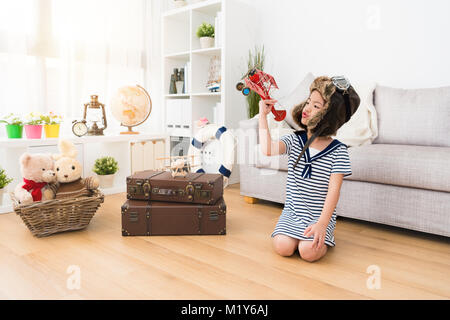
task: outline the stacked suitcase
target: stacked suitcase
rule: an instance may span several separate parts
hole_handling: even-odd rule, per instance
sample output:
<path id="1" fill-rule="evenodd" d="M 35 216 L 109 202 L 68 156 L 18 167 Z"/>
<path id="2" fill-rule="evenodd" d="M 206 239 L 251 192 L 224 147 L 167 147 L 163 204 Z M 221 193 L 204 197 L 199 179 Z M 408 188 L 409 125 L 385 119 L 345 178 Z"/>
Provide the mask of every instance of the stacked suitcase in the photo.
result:
<path id="1" fill-rule="evenodd" d="M 226 235 L 226 207 L 223 197 L 223 178 L 222 174 L 189 173 L 184 177 L 172 177 L 171 173 L 166 171 L 148 171 L 136 172 L 134 175 L 127 177 L 127 200 L 122 207 L 122 236 L 190 235 Z"/>

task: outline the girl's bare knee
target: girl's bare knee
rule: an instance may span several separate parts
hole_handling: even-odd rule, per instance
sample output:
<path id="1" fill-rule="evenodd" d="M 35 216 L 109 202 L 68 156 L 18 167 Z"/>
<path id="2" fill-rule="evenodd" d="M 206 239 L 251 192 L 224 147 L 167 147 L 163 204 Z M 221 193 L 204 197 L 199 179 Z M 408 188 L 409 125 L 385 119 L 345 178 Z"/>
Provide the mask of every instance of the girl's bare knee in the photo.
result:
<path id="1" fill-rule="evenodd" d="M 312 248 L 312 241 L 301 241 L 298 246 L 300 257 L 304 260 L 308 262 L 314 262 L 321 259 L 326 253 L 327 251 L 327 247 L 324 243 L 322 248 L 320 249 L 316 249 Z"/>
<path id="2" fill-rule="evenodd" d="M 295 239 L 290 238 L 286 236 L 280 235 L 278 235 L 274 237 L 273 242 L 273 246 L 276 253 L 282 256 L 292 256 L 294 253 L 297 246 Z"/>

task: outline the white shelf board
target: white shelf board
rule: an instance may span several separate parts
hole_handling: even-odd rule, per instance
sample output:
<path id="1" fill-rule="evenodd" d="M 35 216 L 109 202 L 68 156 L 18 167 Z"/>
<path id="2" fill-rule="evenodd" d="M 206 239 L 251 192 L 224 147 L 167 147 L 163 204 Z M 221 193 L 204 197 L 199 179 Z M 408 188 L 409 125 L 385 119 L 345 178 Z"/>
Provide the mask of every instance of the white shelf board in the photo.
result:
<path id="1" fill-rule="evenodd" d="M 195 54 L 200 54 L 213 56 L 214 55 L 220 55 L 221 53 L 221 48 L 219 47 L 212 47 L 214 48 L 199 49 L 193 50 L 192 53 Z"/>
<path id="2" fill-rule="evenodd" d="M 128 134 L 120 135 L 122 134 L 99 136 L 82 136 L 84 137 L 64 136 L 60 139 L 66 139 L 74 143 L 95 143 L 116 142 L 137 141 L 159 139 L 165 139 L 168 135 L 158 134 L 134 134 L 130 135 Z M 2 138 L 0 141 L 0 148 L 21 148 L 25 147 L 34 146 L 57 145 L 60 138 L 31 139 L 14 139 Z"/>
<path id="3" fill-rule="evenodd" d="M 208 12 L 212 11 L 216 11 L 219 6 L 221 5 L 222 1 L 223 0 L 205 0 L 207 1 L 203 1 L 196 3 L 190 4 L 182 7 L 169 10 L 163 13 L 162 17 L 172 17 L 186 12 L 190 10 L 198 10 L 204 12 L 204 11 Z"/>
<path id="4" fill-rule="evenodd" d="M 190 94 L 166 94 L 165 97 L 168 98 L 185 98 L 190 97 Z"/>
<path id="5" fill-rule="evenodd" d="M 221 94 L 221 92 L 205 92 L 201 93 L 192 93 L 191 96 L 220 96 Z"/>
<path id="6" fill-rule="evenodd" d="M 167 54 L 163 57 L 170 59 L 185 60 L 189 60 L 190 56 L 190 51 L 182 51 L 184 52 L 180 52 Z"/>

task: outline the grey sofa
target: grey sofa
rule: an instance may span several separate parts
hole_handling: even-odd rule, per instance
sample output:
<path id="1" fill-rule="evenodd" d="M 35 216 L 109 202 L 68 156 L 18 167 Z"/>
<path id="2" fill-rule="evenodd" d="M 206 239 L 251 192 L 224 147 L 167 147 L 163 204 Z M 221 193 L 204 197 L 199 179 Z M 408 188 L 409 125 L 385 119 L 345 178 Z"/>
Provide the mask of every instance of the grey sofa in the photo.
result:
<path id="1" fill-rule="evenodd" d="M 450 237 L 450 87 L 408 90 L 376 86 L 373 92 L 373 101 L 378 117 L 378 136 L 371 144 L 349 148 L 352 170 L 352 174 L 344 179 L 337 208 L 337 215 Z M 262 155 L 256 146 L 257 142 L 258 118 L 240 122 L 241 132 L 246 132 L 239 137 L 240 151 L 240 195 L 282 203 L 285 201 L 285 186 L 287 174 L 287 156 L 266 157 Z"/>

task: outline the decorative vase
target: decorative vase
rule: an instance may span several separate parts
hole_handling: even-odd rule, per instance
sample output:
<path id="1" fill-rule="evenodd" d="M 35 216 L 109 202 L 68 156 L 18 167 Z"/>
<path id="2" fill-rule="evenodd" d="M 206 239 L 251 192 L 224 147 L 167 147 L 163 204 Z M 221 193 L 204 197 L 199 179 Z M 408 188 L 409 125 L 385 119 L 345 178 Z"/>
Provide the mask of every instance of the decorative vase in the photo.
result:
<path id="1" fill-rule="evenodd" d="M 99 187 L 104 189 L 113 187 L 115 174 L 111 174 L 107 175 L 97 175 L 97 176 L 99 180 Z"/>
<path id="2" fill-rule="evenodd" d="M 3 200 L 4 190 L 6 188 L 1 188 L 0 191 L 0 206 L 4 205 L 3 204 Z"/>
<path id="3" fill-rule="evenodd" d="M 42 125 L 25 125 L 25 129 L 26 135 L 28 139 L 41 139 L 42 135 Z"/>
<path id="4" fill-rule="evenodd" d="M 200 44 L 202 49 L 210 48 L 214 46 L 214 38 L 212 37 L 201 37 L 200 40 Z"/>
<path id="5" fill-rule="evenodd" d="M 21 125 L 6 125 L 7 134 L 8 138 L 13 139 L 18 139 L 22 138 L 23 130 L 23 126 Z"/>
<path id="6" fill-rule="evenodd" d="M 46 138 L 59 138 L 60 124 L 46 124 L 45 126 L 44 124 L 44 129 Z"/>

